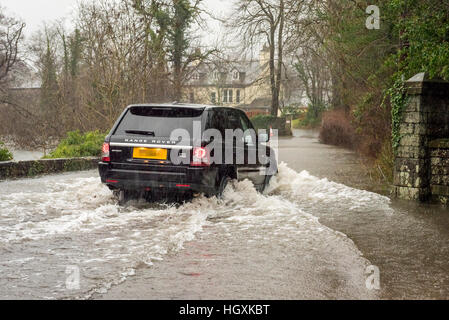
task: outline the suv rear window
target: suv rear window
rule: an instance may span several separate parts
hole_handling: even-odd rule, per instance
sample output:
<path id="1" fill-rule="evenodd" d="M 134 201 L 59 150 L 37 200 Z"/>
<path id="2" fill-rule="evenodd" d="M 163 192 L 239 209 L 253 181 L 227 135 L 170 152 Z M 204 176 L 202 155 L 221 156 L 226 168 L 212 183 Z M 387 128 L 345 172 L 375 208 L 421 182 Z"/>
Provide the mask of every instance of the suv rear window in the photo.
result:
<path id="1" fill-rule="evenodd" d="M 120 123 L 114 134 L 117 135 L 129 135 L 129 132 L 140 132 L 154 133 L 154 137 L 169 137 L 174 130 L 179 129 L 186 129 L 192 136 L 193 132 L 193 125 L 194 121 L 201 121 L 201 119 L 204 109 L 179 108 L 173 107 L 131 107 L 128 111 Z"/>

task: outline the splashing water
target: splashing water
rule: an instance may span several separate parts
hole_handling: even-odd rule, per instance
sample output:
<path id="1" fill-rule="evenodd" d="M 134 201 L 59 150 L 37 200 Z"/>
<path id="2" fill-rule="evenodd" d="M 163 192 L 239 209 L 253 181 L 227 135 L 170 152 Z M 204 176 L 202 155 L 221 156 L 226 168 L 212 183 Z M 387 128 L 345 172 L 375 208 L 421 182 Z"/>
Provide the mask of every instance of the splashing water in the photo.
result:
<path id="1" fill-rule="evenodd" d="M 74 174 L 68 174 L 0 183 L 0 273 L 1 298 L 86 298 L 97 292 L 104 293 L 113 285 L 123 282 L 140 268 L 150 266 L 183 249 L 186 242 L 192 241 L 198 233 L 208 237 L 208 227 L 212 226 L 224 234 L 243 233 L 244 237 L 238 239 L 242 246 L 266 246 L 268 251 L 290 248 L 308 253 L 311 265 L 322 264 L 315 267 L 346 274 L 349 282 L 364 284 L 363 274 L 367 262 L 349 238 L 320 224 L 317 217 L 311 214 L 310 208 L 325 208 L 330 211 L 356 211 L 374 207 L 391 215 L 388 198 L 375 194 L 355 189 L 314 177 L 306 172 L 297 173 L 282 163 L 279 168 L 279 175 L 273 179 L 266 193 L 261 196 L 249 181 L 235 183 L 226 190 L 223 199 L 199 197 L 179 206 L 132 202 L 125 208 L 119 207 L 108 189 L 101 184 L 94 171 Z M 81 279 L 80 290 L 71 291 L 66 288 L 66 267 L 75 265 L 79 267 Z"/>

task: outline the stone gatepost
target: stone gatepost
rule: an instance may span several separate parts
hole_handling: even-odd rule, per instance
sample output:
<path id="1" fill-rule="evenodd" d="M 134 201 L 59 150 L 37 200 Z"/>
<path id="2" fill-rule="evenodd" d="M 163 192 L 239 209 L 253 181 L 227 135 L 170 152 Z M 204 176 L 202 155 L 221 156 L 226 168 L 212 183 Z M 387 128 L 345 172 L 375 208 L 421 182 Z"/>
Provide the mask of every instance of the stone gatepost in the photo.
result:
<path id="1" fill-rule="evenodd" d="M 419 73 L 406 82 L 407 93 L 409 98 L 403 114 L 402 122 L 400 125 L 400 139 L 394 166 L 394 191 L 397 197 L 402 199 L 426 201 L 431 197 L 431 179 L 432 175 L 431 164 L 431 153 L 429 149 L 429 144 L 432 140 L 445 138 L 449 138 L 449 82 L 437 80 L 429 80 L 425 73 Z"/>
<path id="2" fill-rule="evenodd" d="M 449 138 L 449 82 L 437 80 L 429 80 L 425 73 L 419 73 L 406 82 L 407 93 L 409 98 L 403 114 L 402 122 L 400 125 L 400 139 L 394 166 L 394 191 L 397 197 L 402 199 L 426 201 L 431 197 L 431 178 L 432 174 L 431 165 L 431 153 L 429 149 L 429 144 L 432 140 L 445 138 Z"/>

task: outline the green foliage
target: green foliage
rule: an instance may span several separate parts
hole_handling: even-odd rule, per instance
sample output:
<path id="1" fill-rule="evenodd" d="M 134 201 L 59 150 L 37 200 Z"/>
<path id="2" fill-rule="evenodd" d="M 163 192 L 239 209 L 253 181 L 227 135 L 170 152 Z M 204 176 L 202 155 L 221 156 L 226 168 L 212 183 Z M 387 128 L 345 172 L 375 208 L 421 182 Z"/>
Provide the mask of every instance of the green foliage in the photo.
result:
<path id="1" fill-rule="evenodd" d="M 388 97 L 390 101 L 391 106 L 392 128 L 392 145 L 394 154 L 396 154 L 397 148 L 399 144 L 401 138 L 400 131 L 400 124 L 402 120 L 403 112 L 407 103 L 407 98 L 403 80 L 399 78 L 393 83 L 395 84 L 386 91 L 386 97 Z"/>
<path id="2" fill-rule="evenodd" d="M 184 69 L 188 61 L 195 61 L 194 56 L 189 54 L 190 43 L 193 39 L 189 32 L 195 20 L 200 15 L 200 10 L 198 6 L 201 1 L 181 0 L 171 0 L 166 3 L 152 0 L 132 0 L 133 6 L 139 14 L 147 17 L 156 22 L 157 30 L 153 30 L 150 28 L 147 30 L 149 38 L 146 45 L 153 46 L 156 51 L 163 51 L 168 54 L 167 58 L 173 63 L 173 80 L 175 101 L 182 99 L 182 93 L 181 89 Z M 166 44 L 166 48 L 162 47 Z M 195 58 L 202 58 L 198 56 Z"/>
<path id="3" fill-rule="evenodd" d="M 74 34 L 69 38 L 69 42 L 67 45 L 66 37 L 64 33 L 61 35 L 61 39 L 63 48 L 63 53 L 64 71 L 66 78 L 70 74 L 71 77 L 74 78 L 78 75 L 79 71 L 79 65 L 81 60 L 82 50 L 82 44 L 83 40 L 79 29 L 75 29 Z"/>
<path id="4" fill-rule="evenodd" d="M 42 86 L 41 84 L 42 95 L 43 95 L 41 103 L 44 108 L 50 103 L 54 103 L 56 99 L 58 89 L 57 74 L 57 70 L 55 54 L 54 50 L 51 47 L 50 40 L 47 36 L 47 48 L 45 53 L 41 60 L 42 65 L 41 69 Z"/>
<path id="5" fill-rule="evenodd" d="M 389 4 L 386 8 L 393 25 L 393 30 L 400 35 L 399 42 L 399 49 L 392 55 L 396 60 L 397 66 L 404 74 L 408 78 L 419 72 L 427 72 L 430 78 L 438 77 L 449 81 L 449 8 L 445 1 L 437 0 L 390 0 Z"/>
<path id="6" fill-rule="evenodd" d="M 70 40 L 70 52 L 71 56 L 70 63 L 70 72 L 72 77 L 76 77 L 78 75 L 79 69 L 79 64 L 81 59 L 82 47 L 82 40 L 80 32 L 80 30 L 76 28 L 73 36 Z"/>
<path id="7" fill-rule="evenodd" d="M 385 99 L 388 98 L 391 106 L 392 128 L 392 147 L 395 154 L 400 140 L 399 127 L 407 100 L 404 84 L 404 80 L 420 72 L 426 72 L 430 78 L 440 78 L 449 81 L 449 7 L 440 0 L 390 0 L 386 6 L 388 17 L 392 24 L 392 28 L 399 36 L 399 45 L 397 50 L 384 60 L 384 66 L 396 69 L 389 82 L 392 84 L 385 90 Z"/>
<path id="8" fill-rule="evenodd" d="M 88 170 L 92 168 L 92 163 L 83 159 L 70 159 L 66 161 L 65 161 L 63 169 L 64 172 Z"/>
<path id="9" fill-rule="evenodd" d="M 364 10 L 365 6 L 356 6 L 354 1 L 340 0 L 337 6 L 324 9 L 322 17 L 330 31 L 325 40 L 333 81 L 332 86 L 333 100 L 341 99 L 333 102 L 333 107 L 342 107 L 351 113 L 353 123 L 357 126 L 356 132 L 361 142 L 359 148 L 364 154 L 377 159 L 376 168 L 387 180 L 391 180 L 392 158 L 396 151 L 400 138 L 399 127 L 407 101 L 403 81 L 421 72 L 426 72 L 431 79 L 436 77 L 449 80 L 449 8 L 446 1 L 436 0 L 383 0 L 377 2 L 381 13 L 381 28 L 377 30 L 369 30 L 364 27 L 367 16 Z"/>
<path id="10" fill-rule="evenodd" d="M 303 122 L 301 121 L 305 119 L 303 118 L 299 118 L 301 119 L 294 119 L 292 122 L 292 128 L 295 129 L 301 129 L 302 127 L 301 123 Z"/>
<path id="11" fill-rule="evenodd" d="M 302 114 L 306 112 L 302 109 L 301 109 L 299 105 L 291 105 L 281 108 L 282 117 L 283 116 L 293 115 L 293 117 L 298 117 L 302 115 Z"/>
<path id="12" fill-rule="evenodd" d="M 46 49 L 42 56 L 39 57 L 39 71 L 42 84 L 40 90 L 40 112 L 39 116 L 41 117 L 43 132 L 49 136 L 58 136 L 59 132 L 56 125 L 58 122 L 60 114 L 58 108 L 59 100 L 60 96 L 57 72 L 56 52 L 52 45 L 52 41 L 47 33 L 46 36 Z"/>
<path id="13" fill-rule="evenodd" d="M 299 127 L 308 128 L 313 128 L 319 126 L 321 122 L 322 117 L 322 113 L 327 109 L 326 105 L 323 103 L 319 103 L 315 104 L 310 104 L 307 112 L 304 119 L 300 121 L 299 126 Z"/>
<path id="14" fill-rule="evenodd" d="M 92 156 L 97 157 L 101 155 L 101 151 L 103 142 L 106 135 L 98 131 L 88 132 L 83 134 L 78 131 L 67 132 L 67 137 L 61 141 L 57 148 L 52 152 L 46 158 L 50 159 L 65 158 L 88 157 Z"/>
<path id="15" fill-rule="evenodd" d="M 251 120 L 256 130 L 267 129 L 268 129 L 273 125 L 277 118 L 271 115 L 257 115 L 253 117 L 252 116 Z"/>
<path id="16" fill-rule="evenodd" d="M 190 3 L 190 0 L 174 0 L 173 3 L 171 17 L 171 24 L 169 30 L 169 39 L 173 56 L 172 59 L 175 61 L 182 59 L 182 56 L 189 47 L 189 39 L 186 35 L 186 32 L 192 23 L 194 19 L 198 12 L 197 8 Z"/>
<path id="17" fill-rule="evenodd" d="M 0 141 L 0 161 L 9 161 L 13 159 L 13 156 L 11 152 L 5 147 L 3 142 Z"/>
<path id="18" fill-rule="evenodd" d="M 34 161 L 30 167 L 29 168 L 27 174 L 28 177 L 32 177 L 43 173 L 45 170 L 44 165 L 38 161 Z"/>

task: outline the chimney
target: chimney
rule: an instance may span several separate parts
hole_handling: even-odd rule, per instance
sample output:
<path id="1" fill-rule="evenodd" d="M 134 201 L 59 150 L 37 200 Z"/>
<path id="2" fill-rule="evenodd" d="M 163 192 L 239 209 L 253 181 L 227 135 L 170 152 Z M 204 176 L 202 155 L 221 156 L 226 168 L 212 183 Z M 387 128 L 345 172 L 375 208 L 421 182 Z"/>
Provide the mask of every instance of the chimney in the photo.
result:
<path id="1" fill-rule="evenodd" d="M 194 53 L 195 59 L 196 60 L 192 61 L 192 65 L 195 67 L 199 65 L 201 61 L 201 55 L 202 53 L 200 48 L 195 48 Z"/>

